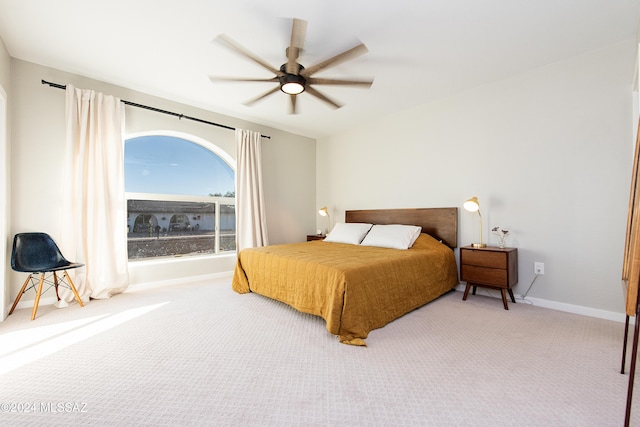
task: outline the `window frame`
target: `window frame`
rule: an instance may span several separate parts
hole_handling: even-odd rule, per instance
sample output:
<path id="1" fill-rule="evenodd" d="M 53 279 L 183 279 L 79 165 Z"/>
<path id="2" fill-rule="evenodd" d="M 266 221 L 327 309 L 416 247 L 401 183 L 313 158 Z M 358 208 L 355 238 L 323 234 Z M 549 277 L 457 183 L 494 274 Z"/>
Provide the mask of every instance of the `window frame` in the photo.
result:
<path id="1" fill-rule="evenodd" d="M 200 196 L 153 193 L 125 192 L 125 197 L 127 204 L 129 200 L 141 200 L 175 202 L 202 202 L 215 204 L 215 229 L 214 252 L 197 255 L 189 255 L 189 258 L 200 258 L 210 256 L 215 256 L 226 255 L 236 253 L 237 250 L 220 252 L 220 205 L 236 205 L 236 198 L 216 196 Z M 228 165 L 234 171 L 234 190 L 235 192 L 236 161 L 225 151 L 211 142 L 191 134 L 180 132 L 165 130 L 157 130 L 153 131 L 136 132 L 126 135 L 123 140 L 125 147 L 128 140 L 141 137 L 152 136 L 165 136 L 177 138 L 199 145 L 216 155 Z M 171 255 L 166 257 L 154 257 L 129 259 L 128 262 L 141 262 L 163 259 L 174 259 L 185 255 Z"/>

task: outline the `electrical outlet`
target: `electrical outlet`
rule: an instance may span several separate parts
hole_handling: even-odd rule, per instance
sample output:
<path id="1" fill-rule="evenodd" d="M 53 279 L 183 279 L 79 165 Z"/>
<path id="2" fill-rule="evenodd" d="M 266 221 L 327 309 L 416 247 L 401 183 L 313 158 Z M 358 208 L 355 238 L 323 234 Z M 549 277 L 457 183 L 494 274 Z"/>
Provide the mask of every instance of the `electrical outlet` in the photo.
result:
<path id="1" fill-rule="evenodd" d="M 534 262 L 534 273 L 537 274 L 544 275 L 544 263 L 540 262 Z"/>

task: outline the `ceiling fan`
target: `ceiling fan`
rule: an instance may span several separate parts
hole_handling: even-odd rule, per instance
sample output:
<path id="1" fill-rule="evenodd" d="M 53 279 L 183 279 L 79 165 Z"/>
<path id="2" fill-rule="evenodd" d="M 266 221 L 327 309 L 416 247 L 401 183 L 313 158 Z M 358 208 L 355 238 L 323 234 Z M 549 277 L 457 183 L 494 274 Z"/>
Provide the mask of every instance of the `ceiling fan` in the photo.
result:
<path id="1" fill-rule="evenodd" d="M 277 69 L 230 38 L 225 35 L 220 35 L 216 38 L 233 50 L 258 64 L 273 73 L 274 77 L 265 79 L 255 78 L 240 78 L 209 76 L 211 81 L 262 82 L 273 82 L 278 84 L 274 88 L 260 95 L 245 102 L 244 105 L 251 105 L 279 91 L 290 96 L 290 114 L 296 114 L 296 97 L 305 92 L 321 100 L 334 108 L 340 108 L 342 105 L 318 91 L 314 86 L 319 85 L 343 85 L 369 88 L 374 80 L 349 80 L 312 77 L 315 73 L 355 58 L 369 51 L 363 43 L 307 68 L 296 62 L 303 48 L 307 26 L 307 22 L 300 19 L 293 19 L 290 46 L 285 50 L 287 61 Z"/>

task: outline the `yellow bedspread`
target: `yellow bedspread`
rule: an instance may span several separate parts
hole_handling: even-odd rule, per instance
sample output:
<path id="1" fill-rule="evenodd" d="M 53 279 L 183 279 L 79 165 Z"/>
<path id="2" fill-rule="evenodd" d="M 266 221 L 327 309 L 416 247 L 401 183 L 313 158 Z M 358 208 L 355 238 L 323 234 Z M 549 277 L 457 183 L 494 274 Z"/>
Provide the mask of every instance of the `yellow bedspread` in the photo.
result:
<path id="1" fill-rule="evenodd" d="M 317 241 L 269 246 L 242 250 L 239 254 L 232 284 L 233 289 L 239 293 L 254 292 L 283 302 L 302 312 L 321 316 L 326 322 L 326 328 L 330 333 L 338 336 L 341 342 L 356 345 L 365 345 L 364 340 L 371 330 L 378 328 L 449 291 L 458 284 L 457 269 L 453 251 L 427 234 L 422 234 L 409 250 L 401 250 Z"/>

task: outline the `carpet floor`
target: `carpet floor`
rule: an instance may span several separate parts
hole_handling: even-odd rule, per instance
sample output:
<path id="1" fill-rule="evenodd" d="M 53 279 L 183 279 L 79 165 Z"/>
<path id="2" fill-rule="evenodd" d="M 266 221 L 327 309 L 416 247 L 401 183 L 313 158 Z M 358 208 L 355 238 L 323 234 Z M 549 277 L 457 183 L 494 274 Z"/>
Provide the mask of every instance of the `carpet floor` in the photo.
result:
<path id="1" fill-rule="evenodd" d="M 83 308 L 76 305 L 60 310 L 48 305 L 40 308 L 36 320 L 30 321 L 30 309 L 18 310 L 0 324 L 0 425 L 15 425 L 286 426 L 623 426 L 628 376 L 620 374 L 623 324 L 517 303 L 504 310 L 500 299 L 472 295 L 464 302 L 460 292 L 452 292 L 369 334 L 366 348 L 344 345 L 326 331 L 323 319 L 298 312 L 281 303 L 253 294 L 238 295 L 231 290 L 229 277 L 154 288 L 133 288 L 108 300 L 93 300 Z M 635 399 L 631 425 L 640 426 L 640 397 Z"/>

